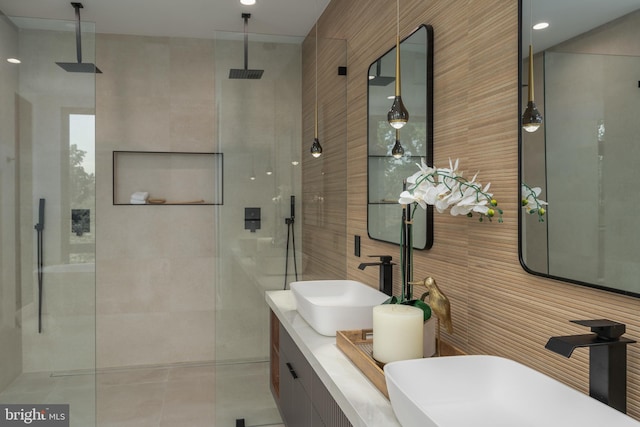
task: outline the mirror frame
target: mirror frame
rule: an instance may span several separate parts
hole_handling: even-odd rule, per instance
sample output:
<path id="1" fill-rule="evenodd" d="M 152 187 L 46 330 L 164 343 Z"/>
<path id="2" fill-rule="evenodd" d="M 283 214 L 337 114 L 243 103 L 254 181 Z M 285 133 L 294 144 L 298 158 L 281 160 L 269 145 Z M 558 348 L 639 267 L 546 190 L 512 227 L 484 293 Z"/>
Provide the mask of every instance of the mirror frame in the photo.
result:
<path id="1" fill-rule="evenodd" d="M 523 0 L 518 0 L 518 123 L 518 183 L 517 181 L 518 206 L 521 206 L 521 180 L 523 172 L 522 161 L 523 163 L 522 134 L 521 119 L 524 105 L 522 101 L 523 89 L 527 83 L 523 73 L 523 50 L 522 46 L 523 38 Z M 524 219 L 527 215 L 521 207 L 518 216 L 518 257 L 520 264 L 525 271 L 530 274 L 536 276 L 574 284 L 632 297 L 640 298 L 640 293 L 583 281 L 542 272 L 534 271 L 527 266 L 523 257 L 523 239 Z"/>
<path id="2" fill-rule="evenodd" d="M 426 109 L 425 122 L 426 126 L 425 131 L 425 152 L 423 157 L 429 166 L 433 166 L 433 62 L 433 27 L 428 24 L 421 24 L 407 36 L 400 41 L 400 49 L 405 41 L 415 35 L 419 31 L 423 29 L 426 31 L 425 55 L 426 65 L 426 98 L 425 103 Z M 367 165 L 367 233 L 369 238 L 373 240 L 389 243 L 396 245 L 400 245 L 399 241 L 386 240 L 378 237 L 372 237 L 370 230 L 371 225 L 370 220 L 369 208 L 373 204 L 370 200 L 369 182 L 371 173 L 369 160 L 370 156 L 370 119 L 371 115 L 370 96 L 370 86 L 367 81 L 367 153 L 366 157 Z M 414 249 L 425 250 L 432 248 L 434 237 L 433 214 L 433 207 L 428 205 L 425 211 L 426 221 L 425 227 L 426 235 L 425 245 L 419 247 L 414 245 Z M 395 45 L 375 59 L 369 66 L 367 72 L 383 58 L 395 50 Z M 398 217 L 398 237 L 401 223 L 401 211 L 399 208 Z"/>

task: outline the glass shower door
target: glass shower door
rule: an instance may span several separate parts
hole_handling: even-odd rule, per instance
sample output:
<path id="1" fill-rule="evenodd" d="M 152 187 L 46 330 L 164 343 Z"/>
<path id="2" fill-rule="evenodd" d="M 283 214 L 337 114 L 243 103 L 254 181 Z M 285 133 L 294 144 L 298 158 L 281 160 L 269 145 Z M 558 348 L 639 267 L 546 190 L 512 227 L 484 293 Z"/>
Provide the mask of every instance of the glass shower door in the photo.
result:
<path id="1" fill-rule="evenodd" d="M 1 414 L 35 411 L 42 415 L 67 422 L 72 426 L 85 427 L 95 425 L 95 237 L 96 227 L 95 204 L 95 73 L 69 73 L 55 63 L 76 60 L 76 40 L 74 22 L 6 17 L 0 14 L 0 56 L 16 58 L 20 63 L 1 63 L 0 79 L 1 156 L 0 161 L 0 257 L 2 264 L 0 291 L 1 314 L 0 319 L 0 404 L 4 409 Z M 83 62 L 94 62 L 95 29 L 91 23 L 82 23 Z"/>
<path id="2" fill-rule="evenodd" d="M 225 155 L 225 205 L 218 207 L 216 235 L 218 259 L 216 279 L 216 425 L 233 425 L 243 419 L 246 426 L 280 425 L 282 421 L 270 391 L 269 380 L 269 310 L 265 301 L 265 291 L 284 289 L 285 283 L 295 280 L 296 268 L 300 271 L 301 242 L 293 240 L 301 235 L 299 222 L 290 220 L 292 203 L 299 208 L 300 185 L 301 85 L 301 38 L 249 34 L 248 56 L 249 68 L 264 70 L 260 79 L 253 79 L 233 78 L 230 70 L 243 68 L 243 34 L 218 33 L 215 44 L 215 68 L 218 150 Z"/>

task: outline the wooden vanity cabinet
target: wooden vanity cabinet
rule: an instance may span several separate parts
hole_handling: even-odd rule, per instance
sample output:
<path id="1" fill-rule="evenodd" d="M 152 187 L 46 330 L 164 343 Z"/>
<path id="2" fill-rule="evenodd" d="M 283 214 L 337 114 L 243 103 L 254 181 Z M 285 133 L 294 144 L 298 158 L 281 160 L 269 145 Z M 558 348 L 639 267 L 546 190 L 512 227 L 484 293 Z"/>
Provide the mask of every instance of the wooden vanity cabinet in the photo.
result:
<path id="1" fill-rule="evenodd" d="M 285 425 L 289 427 L 351 427 L 351 424 L 284 327 L 280 325 L 276 316 L 271 314 L 271 388 Z M 276 361 L 273 357 L 274 353 L 278 355 Z"/>

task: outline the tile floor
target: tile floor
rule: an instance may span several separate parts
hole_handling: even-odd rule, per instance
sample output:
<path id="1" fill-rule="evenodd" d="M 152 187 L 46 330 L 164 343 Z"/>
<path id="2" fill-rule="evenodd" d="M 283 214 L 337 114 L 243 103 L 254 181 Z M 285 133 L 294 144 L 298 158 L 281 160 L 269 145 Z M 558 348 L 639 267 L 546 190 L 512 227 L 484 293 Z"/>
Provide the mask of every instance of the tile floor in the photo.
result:
<path id="1" fill-rule="evenodd" d="M 31 373 L 21 375 L 13 384 L 0 394 L 0 403 L 70 403 L 71 427 L 87 427 L 93 425 L 96 418 L 98 427 L 235 427 L 237 418 L 244 418 L 247 426 L 264 426 L 283 427 L 268 385 L 269 371 L 268 361 L 239 364 L 205 364 L 123 369 L 102 371 L 94 378 L 93 374 L 65 374 Z"/>

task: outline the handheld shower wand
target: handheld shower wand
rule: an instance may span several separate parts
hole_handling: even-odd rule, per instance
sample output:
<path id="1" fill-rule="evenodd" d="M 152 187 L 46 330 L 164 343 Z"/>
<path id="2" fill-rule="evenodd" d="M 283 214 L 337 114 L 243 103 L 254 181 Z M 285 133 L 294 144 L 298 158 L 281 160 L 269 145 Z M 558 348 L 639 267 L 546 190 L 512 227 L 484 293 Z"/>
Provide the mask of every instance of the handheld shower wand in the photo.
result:
<path id="1" fill-rule="evenodd" d="M 45 198 L 39 198 L 39 211 L 38 222 L 34 227 L 37 233 L 37 266 L 38 288 L 38 333 L 42 333 L 42 316 L 43 294 L 43 271 L 44 261 L 43 238 L 45 211 Z"/>
<path id="2" fill-rule="evenodd" d="M 295 222 L 295 196 L 291 194 L 290 203 L 290 217 L 285 219 L 285 223 L 287 226 L 287 240 L 286 249 L 285 264 L 284 285 L 283 289 L 286 290 L 287 284 L 288 265 L 289 257 L 289 242 L 291 236 L 292 245 L 295 279 L 297 282 L 298 278 L 295 245 L 295 230 L 294 226 Z"/>

